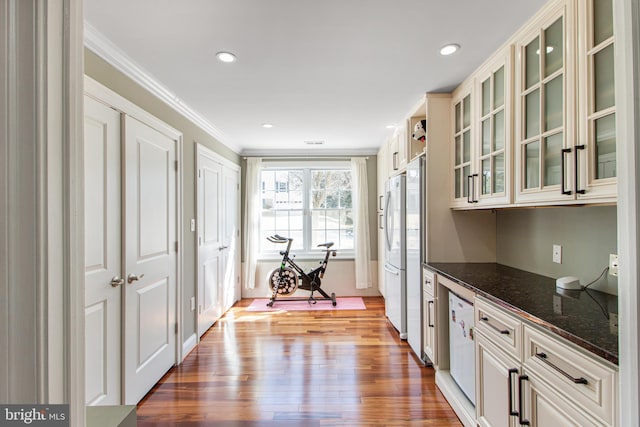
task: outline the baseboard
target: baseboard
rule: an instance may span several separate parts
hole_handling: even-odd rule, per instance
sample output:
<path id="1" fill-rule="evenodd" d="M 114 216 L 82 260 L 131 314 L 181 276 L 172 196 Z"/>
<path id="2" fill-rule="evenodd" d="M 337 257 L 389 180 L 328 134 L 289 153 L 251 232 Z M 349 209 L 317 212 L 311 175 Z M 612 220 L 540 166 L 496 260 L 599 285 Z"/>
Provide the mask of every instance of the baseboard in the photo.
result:
<path id="1" fill-rule="evenodd" d="M 182 345 L 182 359 L 184 362 L 184 360 L 192 350 L 196 347 L 197 343 L 197 336 L 195 333 L 193 334 L 187 338 Z"/>

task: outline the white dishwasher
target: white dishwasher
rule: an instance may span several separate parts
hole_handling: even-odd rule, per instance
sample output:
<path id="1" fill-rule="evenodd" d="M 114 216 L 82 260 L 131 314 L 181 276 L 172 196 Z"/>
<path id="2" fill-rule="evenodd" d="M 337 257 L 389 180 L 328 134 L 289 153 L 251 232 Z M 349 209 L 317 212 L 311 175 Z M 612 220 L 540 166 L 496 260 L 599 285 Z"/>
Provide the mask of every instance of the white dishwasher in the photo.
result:
<path id="1" fill-rule="evenodd" d="M 450 353 L 450 373 L 452 377 L 474 406 L 475 404 L 475 354 L 473 334 L 474 322 L 474 313 L 473 304 L 465 300 L 452 292 L 449 292 L 449 331 Z"/>

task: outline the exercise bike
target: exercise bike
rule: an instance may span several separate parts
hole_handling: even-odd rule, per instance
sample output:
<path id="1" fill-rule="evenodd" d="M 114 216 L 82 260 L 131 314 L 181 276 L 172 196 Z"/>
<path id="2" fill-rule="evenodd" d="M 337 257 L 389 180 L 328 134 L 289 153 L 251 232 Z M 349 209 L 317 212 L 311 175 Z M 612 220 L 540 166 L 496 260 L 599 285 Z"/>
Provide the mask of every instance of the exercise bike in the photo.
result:
<path id="1" fill-rule="evenodd" d="M 326 254 L 323 261 L 320 261 L 320 267 L 305 273 L 295 262 L 289 255 L 290 250 L 293 239 L 277 235 L 266 237 L 271 243 L 287 243 L 286 250 L 279 252 L 283 257 L 280 267 L 273 270 L 269 276 L 268 283 L 272 294 L 267 306 L 272 307 L 277 299 L 281 301 L 289 301 L 304 300 L 304 298 L 281 298 L 293 294 L 298 288 L 312 292 L 307 300 L 309 304 L 316 304 L 318 300 L 328 300 L 332 301 L 332 305 L 336 307 L 336 298 L 334 292 L 329 296 L 325 291 L 321 289 L 321 279 L 323 278 L 328 262 L 330 256 L 336 256 L 338 251 L 330 249 L 334 242 L 321 243 L 317 247 L 324 247 Z M 320 293 L 323 298 L 318 298 L 314 297 L 314 292 Z"/>

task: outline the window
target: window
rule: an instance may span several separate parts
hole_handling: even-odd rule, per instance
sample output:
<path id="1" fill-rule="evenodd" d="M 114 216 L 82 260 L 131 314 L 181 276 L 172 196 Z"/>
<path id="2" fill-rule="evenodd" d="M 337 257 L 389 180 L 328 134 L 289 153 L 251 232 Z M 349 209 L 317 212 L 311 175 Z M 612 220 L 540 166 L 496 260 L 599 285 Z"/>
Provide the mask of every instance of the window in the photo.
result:
<path id="1" fill-rule="evenodd" d="M 277 252 L 283 249 L 282 245 L 269 243 L 266 238 L 271 235 L 276 234 L 293 238 L 292 248 L 297 254 L 316 253 L 318 244 L 332 241 L 341 254 L 352 252 L 354 248 L 354 233 L 352 191 L 352 172 L 348 163 L 342 162 L 335 166 L 308 166 L 292 168 L 271 166 L 264 166 L 261 172 L 261 212 L 260 237 L 261 253 L 264 255 Z"/>

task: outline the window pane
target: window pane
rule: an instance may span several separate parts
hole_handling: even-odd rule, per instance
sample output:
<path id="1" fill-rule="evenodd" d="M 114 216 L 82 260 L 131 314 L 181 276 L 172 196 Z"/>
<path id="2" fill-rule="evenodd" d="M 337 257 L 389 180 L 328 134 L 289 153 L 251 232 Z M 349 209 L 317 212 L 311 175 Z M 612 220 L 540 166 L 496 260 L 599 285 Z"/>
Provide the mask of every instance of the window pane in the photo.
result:
<path id="1" fill-rule="evenodd" d="M 611 114 L 595 121 L 596 159 L 596 179 L 602 179 L 616 177 L 616 142 L 615 115 Z"/>
<path id="2" fill-rule="evenodd" d="M 594 29 L 594 36 L 593 45 L 596 46 L 613 35 L 613 23 L 612 0 L 594 0 L 593 5 Z"/>
<path id="3" fill-rule="evenodd" d="M 490 159 L 488 158 L 483 160 L 482 161 L 482 182 L 481 189 L 483 195 L 490 194 L 491 190 L 491 176 Z"/>
<path id="4" fill-rule="evenodd" d="M 561 179 L 561 164 L 562 160 L 561 155 L 561 151 L 563 140 L 563 134 L 559 133 L 545 139 L 544 183 L 545 186 L 556 185 L 560 185 Z"/>
<path id="5" fill-rule="evenodd" d="M 455 105 L 455 131 L 456 133 L 460 132 L 461 128 L 461 122 L 462 124 L 461 117 L 461 102 Z"/>
<path id="6" fill-rule="evenodd" d="M 504 67 L 502 67 L 495 72 L 494 73 L 494 93 L 493 108 L 494 110 L 504 105 Z"/>
<path id="7" fill-rule="evenodd" d="M 614 64 L 613 45 L 610 45 L 594 55 L 594 73 L 595 111 L 601 111 L 614 105 L 615 101 L 614 94 L 615 90 L 614 85 Z"/>
<path id="8" fill-rule="evenodd" d="M 526 131 L 525 135 L 526 139 L 539 135 L 540 131 L 540 92 L 538 88 L 536 90 L 526 95 L 525 102 L 525 127 Z"/>
<path id="9" fill-rule="evenodd" d="M 500 150 L 504 148 L 505 134 L 505 130 L 504 109 L 494 115 L 494 144 L 493 151 Z"/>
<path id="10" fill-rule="evenodd" d="M 350 249 L 350 250 L 354 249 L 354 236 L 353 227 L 340 231 L 340 236 L 339 249 L 346 250 L 346 249 Z"/>
<path id="11" fill-rule="evenodd" d="M 539 37 L 536 37 L 533 41 L 526 46 L 525 51 L 526 68 L 525 69 L 525 88 L 527 89 L 531 87 L 535 84 L 539 82 L 540 78 L 539 53 Z"/>
<path id="12" fill-rule="evenodd" d="M 560 18 L 545 30 L 545 40 L 546 44 L 545 55 L 545 77 L 550 75 L 563 67 L 563 22 L 562 18 Z"/>
<path id="13" fill-rule="evenodd" d="M 504 192 L 504 179 L 505 175 L 504 160 L 504 153 L 500 153 L 494 157 L 494 162 L 493 167 L 494 165 L 493 180 L 493 193 L 500 193 Z"/>
<path id="14" fill-rule="evenodd" d="M 563 125 L 563 77 L 560 75 L 545 85 L 545 132 L 554 129 Z"/>
<path id="15" fill-rule="evenodd" d="M 454 152 L 455 158 L 455 165 L 461 165 L 462 153 L 461 137 L 456 135 L 455 141 L 455 154 Z"/>
<path id="16" fill-rule="evenodd" d="M 313 190 L 312 192 L 311 209 L 325 208 L 326 206 L 326 192 L 323 190 Z"/>
<path id="17" fill-rule="evenodd" d="M 539 163 L 540 165 L 539 140 L 525 145 L 525 189 L 538 188 L 539 186 Z"/>
<path id="18" fill-rule="evenodd" d="M 490 153 L 491 149 L 491 125 L 490 127 L 491 120 L 487 119 L 482 122 L 482 155 L 486 155 Z"/>
<path id="19" fill-rule="evenodd" d="M 466 128 L 470 126 L 471 102 L 470 95 L 467 95 L 463 100 L 463 128 Z"/>
<path id="20" fill-rule="evenodd" d="M 489 78 L 482 82 L 482 117 L 486 116 L 490 112 L 491 108 L 491 101 L 490 97 L 491 91 L 491 79 Z"/>
<path id="21" fill-rule="evenodd" d="M 461 197 L 461 177 L 462 169 L 456 169 L 455 172 L 455 198 L 457 199 Z"/>

